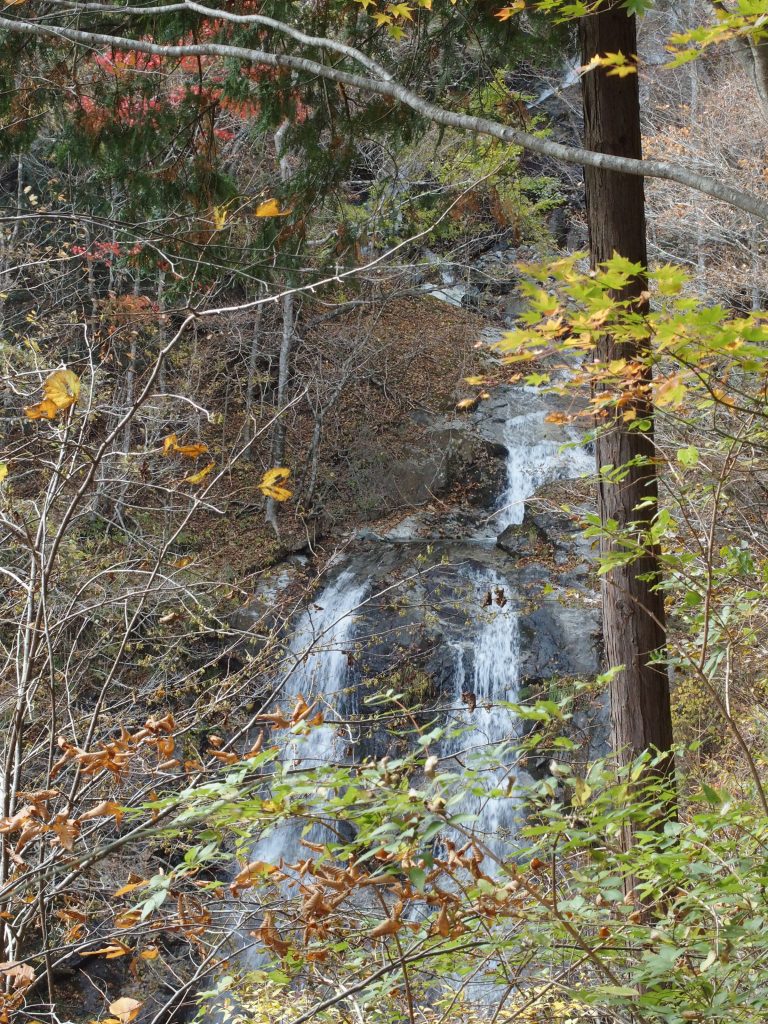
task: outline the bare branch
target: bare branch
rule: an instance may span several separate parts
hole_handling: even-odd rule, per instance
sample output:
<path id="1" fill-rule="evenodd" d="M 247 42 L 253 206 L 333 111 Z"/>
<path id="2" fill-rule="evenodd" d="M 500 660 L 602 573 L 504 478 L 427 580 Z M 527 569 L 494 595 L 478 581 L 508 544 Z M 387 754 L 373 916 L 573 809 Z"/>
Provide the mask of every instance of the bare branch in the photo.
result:
<path id="1" fill-rule="evenodd" d="M 562 162 L 638 176 L 672 181 L 722 201 L 762 220 L 768 220 L 768 203 L 751 193 L 735 188 L 720 180 L 667 161 L 630 159 L 560 144 L 486 118 L 451 111 L 427 100 L 395 81 L 384 81 L 351 73 L 302 57 L 219 43 L 179 45 L 163 45 L 144 40 L 42 24 L 0 17 L 0 28 L 18 34 L 65 40 L 89 47 L 106 46 L 167 57 L 202 56 L 218 56 L 301 71 L 366 92 L 389 96 L 437 124 L 496 138 Z"/>

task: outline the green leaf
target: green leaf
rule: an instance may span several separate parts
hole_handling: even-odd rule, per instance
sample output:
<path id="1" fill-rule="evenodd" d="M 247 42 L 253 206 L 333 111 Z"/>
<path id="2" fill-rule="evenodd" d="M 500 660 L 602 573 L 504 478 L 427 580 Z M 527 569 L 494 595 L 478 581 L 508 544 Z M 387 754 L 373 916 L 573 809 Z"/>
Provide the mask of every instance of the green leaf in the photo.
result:
<path id="1" fill-rule="evenodd" d="M 679 449 L 676 456 L 680 465 L 686 468 L 692 467 L 697 465 L 699 461 L 699 454 L 698 449 L 692 445 L 685 448 Z"/>

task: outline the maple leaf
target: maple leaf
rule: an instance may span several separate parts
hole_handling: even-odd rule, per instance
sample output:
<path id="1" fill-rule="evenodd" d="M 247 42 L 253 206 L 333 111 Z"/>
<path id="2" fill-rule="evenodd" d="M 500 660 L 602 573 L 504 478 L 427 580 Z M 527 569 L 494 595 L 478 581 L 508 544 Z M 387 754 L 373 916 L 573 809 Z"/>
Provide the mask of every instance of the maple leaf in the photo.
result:
<path id="1" fill-rule="evenodd" d="M 357 0 L 355 1 L 361 4 L 364 10 L 367 10 L 369 6 L 375 6 L 376 0 Z"/>
<path id="2" fill-rule="evenodd" d="M 0 462 L 0 483 L 2 483 L 6 478 L 8 474 L 8 466 L 5 462 Z"/>
<path id="3" fill-rule="evenodd" d="M 44 399 L 39 404 L 25 408 L 25 413 L 28 418 L 33 419 L 41 418 L 54 419 L 59 412 L 67 410 L 78 401 L 80 390 L 80 381 L 77 375 L 71 370 L 58 370 L 49 375 L 43 386 Z"/>
<path id="4" fill-rule="evenodd" d="M 214 227 L 216 231 L 222 230 L 226 224 L 228 212 L 226 207 L 215 206 L 213 209 L 213 215 Z"/>
<path id="5" fill-rule="evenodd" d="M 215 462 L 210 462 L 198 472 L 185 478 L 183 482 L 195 485 L 199 484 L 208 476 L 215 466 Z"/>
<path id="6" fill-rule="evenodd" d="M 282 485 L 288 480 L 291 474 L 291 469 L 284 467 L 274 467 L 264 473 L 258 487 L 264 495 L 277 501 L 286 501 L 291 497 L 293 492 Z"/>
<path id="7" fill-rule="evenodd" d="M 379 27 L 386 24 L 391 24 L 392 18 L 390 15 L 383 12 L 378 12 L 372 15 L 373 19 Z"/>
<path id="8" fill-rule="evenodd" d="M 291 209 L 285 210 L 281 209 L 279 200 L 272 198 L 259 204 L 256 209 L 255 216 L 260 218 L 279 217 L 286 216 L 291 213 Z"/>
<path id="9" fill-rule="evenodd" d="M 388 11 L 393 17 L 413 21 L 412 10 L 406 3 L 402 2 L 401 3 L 391 4 L 388 7 Z"/>

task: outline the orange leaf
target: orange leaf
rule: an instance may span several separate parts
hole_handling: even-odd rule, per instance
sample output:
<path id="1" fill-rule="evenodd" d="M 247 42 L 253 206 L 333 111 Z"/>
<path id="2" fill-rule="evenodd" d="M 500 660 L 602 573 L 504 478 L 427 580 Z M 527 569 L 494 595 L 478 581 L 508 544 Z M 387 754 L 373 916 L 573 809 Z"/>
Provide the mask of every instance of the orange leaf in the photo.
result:
<path id="1" fill-rule="evenodd" d="M 513 17 L 517 13 L 525 8 L 526 5 L 525 0 L 516 0 L 512 4 L 499 10 L 494 16 L 503 22 Z"/>
<path id="2" fill-rule="evenodd" d="M 273 922 L 273 915 L 269 912 L 265 912 L 261 927 L 253 934 L 262 941 L 264 945 L 273 950 L 280 956 L 284 956 L 287 952 L 289 948 L 289 943 L 282 939 Z"/>
<path id="3" fill-rule="evenodd" d="M 198 442 L 198 443 L 179 445 L 178 444 L 175 450 L 182 455 L 191 458 L 195 458 L 209 451 L 206 443 L 202 442 Z"/>
<path id="4" fill-rule="evenodd" d="M 114 959 L 130 953 L 133 949 L 122 943 L 116 942 L 104 947 L 94 950 L 79 951 L 81 956 L 94 956 L 103 955 L 107 959 Z"/>
<path id="5" fill-rule="evenodd" d="M 292 212 L 291 210 L 282 210 L 277 199 L 271 198 L 259 204 L 256 209 L 255 214 L 256 217 L 264 218 L 279 217 L 286 216 Z"/>
<path id="6" fill-rule="evenodd" d="M 55 820 L 50 827 L 56 833 L 57 839 L 61 846 L 68 851 L 72 851 L 74 847 L 74 842 L 78 835 L 80 830 L 79 825 L 76 821 L 70 820 L 64 816 Z"/>
<path id="7" fill-rule="evenodd" d="M 58 412 L 58 408 L 53 401 L 46 399 L 35 405 L 25 408 L 25 415 L 30 419 L 46 418 L 50 420 L 54 419 Z"/>
<path id="8" fill-rule="evenodd" d="M 135 882 L 130 882 L 124 885 L 113 894 L 114 897 L 119 897 L 127 894 L 139 888 L 146 886 L 149 882 L 146 880 L 140 880 Z"/>

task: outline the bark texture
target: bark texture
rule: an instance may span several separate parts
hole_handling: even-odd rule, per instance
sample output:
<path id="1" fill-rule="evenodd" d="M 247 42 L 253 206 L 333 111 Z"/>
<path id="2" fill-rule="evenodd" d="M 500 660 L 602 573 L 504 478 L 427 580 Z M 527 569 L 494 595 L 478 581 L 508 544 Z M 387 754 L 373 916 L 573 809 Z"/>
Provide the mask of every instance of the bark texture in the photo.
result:
<path id="1" fill-rule="evenodd" d="M 643 576 L 659 574 L 658 552 L 652 550 L 629 566 L 614 569 L 603 578 L 603 621 L 608 667 L 624 666 L 610 684 L 613 743 L 620 761 L 624 763 L 652 745 L 666 751 L 673 744 L 667 670 L 650 663 L 654 653 L 665 648 L 665 618 L 663 598 Z M 634 261 L 647 264 L 644 189 L 643 179 L 598 168 L 585 168 L 585 175 L 591 258 L 594 266 L 615 253 Z M 619 79 L 598 68 L 582 78 L 586 145 L 589 149 L 635 159 L 641 159 L 640 111 L 637 74 Z M 619 484 L 601 480 L 599 487 L 599 507 L 602 521 L 615 520 L 622 526 L 637 521 L 639 535 L 655 511 L 655 505 L 637 512 L 639 505 L 658 496 L 655 463 L 633 468 Z M 581 19 L 580 32 L 583 59 L 585 64 L 596 54 L 637 52 L 635 18 L 610 2 L 595 14 Z M 640 455 L 654 458 L 653 432 L 630 431 L 621 419 L 615 419 L 601 432 L 596 445 L 597 466 L 621 466 Z M 597 357 L 599 361 L 642 356 L 642 344 L 628 350 L 606 335 L 599 343 Z M 646 282 L 639 278 L 620 298 L 633 298 L 641 305 Z M 637 407 L 638 418 L 649 418 L 653 410 L 641 400 Z"/>

